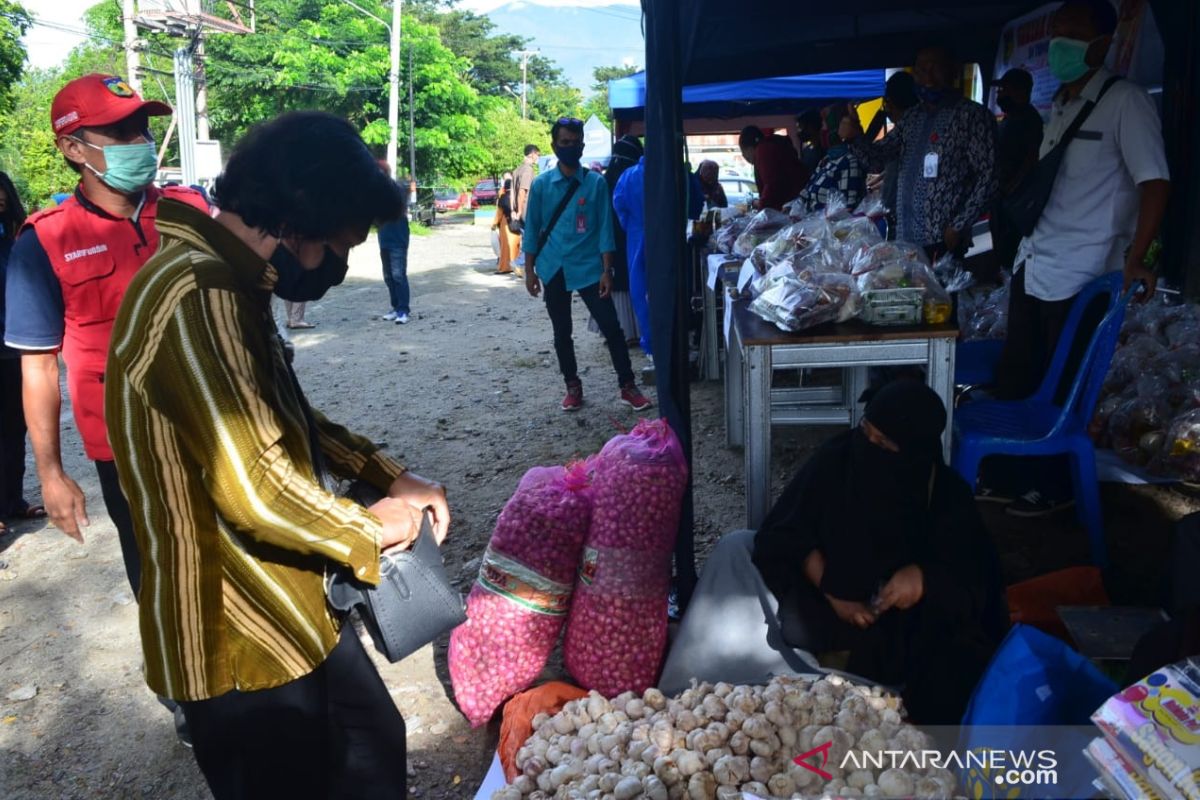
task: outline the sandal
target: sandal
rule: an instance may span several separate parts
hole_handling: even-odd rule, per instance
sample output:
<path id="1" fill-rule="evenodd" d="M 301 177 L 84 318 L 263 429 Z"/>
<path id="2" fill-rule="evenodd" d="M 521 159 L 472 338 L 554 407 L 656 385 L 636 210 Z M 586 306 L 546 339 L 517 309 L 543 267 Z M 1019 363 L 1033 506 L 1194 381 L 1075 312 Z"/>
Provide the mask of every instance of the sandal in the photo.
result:
<path id="1" fill-rule="evenodd" d="M 316 324 L 302 321 L 295 323 L 287 323 L 286 327 L 291 330 L 302 329 L 311 329 L 316 327 Z"/>
<path id="2" fill-rule="evenodd" d="M 19 511 L 13 515 L 15 518 L 29 520 L 45 518 L 47 514 L 44 506 L 37 504 L 26 504 L 25 508 L 21 511 Z"/>

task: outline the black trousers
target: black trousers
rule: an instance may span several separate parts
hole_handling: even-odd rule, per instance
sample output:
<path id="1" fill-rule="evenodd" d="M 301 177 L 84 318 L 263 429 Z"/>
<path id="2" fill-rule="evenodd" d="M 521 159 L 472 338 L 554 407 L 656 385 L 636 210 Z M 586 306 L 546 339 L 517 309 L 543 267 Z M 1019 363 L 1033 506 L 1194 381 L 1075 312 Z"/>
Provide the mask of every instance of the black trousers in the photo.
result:
<path id="1" fill-rule="evenodd" d="M 567 383 L 578 380 L 578 371 L 573 340 L 573 324 L 571 308 L 572 293 L 566 289 L 564 271 L 560 270 L 544 287 L 544 299 L 554 332 L 554 345 L 560 370 Z M 622 386 L 635 381 L 628 349 L 611 297 L 600 298 L 598 283 L 578 290 L 579 295 L 599 327 L 606 341 L 618 379 L 618 384 Z"/>
<path id="2" fill-rule="evenodd" d="M 126 573 L 135 598 L 137 598 L 140 586 L 140 555 L 132 521 L 130 508 L 120 486 L 117 470 L 113 461 L 96 461 L 95 464 L 106 509 L 117 530 Z"/>
<path id="3" fill-rule="evenodd" d="M 216 800 L 258 800 L 267 798 L 393 800 L 407 797 L 406 736 L 404 721 L 379 675 L 349 623 L 342 628 L 340 640 L 326 661 L 310 674 L 276 688 L 244 692 L 235 690 L 209 700 L 181 702 L 193 741 L 195 757 Z"/>
<path id="4" fill-rule="evenodd" d="M 26 451 L 26 424 L 23 410 L 22 395 L 21 362 L 19 357 L 6 358 L 0 355 L 0 520 L 23 512 L 25 508 L 23 493 Z"/>

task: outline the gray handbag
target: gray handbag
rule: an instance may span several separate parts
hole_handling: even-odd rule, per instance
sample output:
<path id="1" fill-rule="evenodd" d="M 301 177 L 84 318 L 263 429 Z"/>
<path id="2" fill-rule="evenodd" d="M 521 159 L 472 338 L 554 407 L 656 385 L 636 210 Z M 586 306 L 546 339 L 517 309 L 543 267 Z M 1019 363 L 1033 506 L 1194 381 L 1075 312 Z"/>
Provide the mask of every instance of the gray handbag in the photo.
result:
<path id="1" fill-rule="evenodd" d="M 331 574 L 327 582 L 327 597 L 332 608 L 345 612 L 357 608 L 378 650 L 392 663 L 397 662 L 467 620 L 462 594 L 450 585 L 427 511 L 423 516 L 419 536 L 409 549 L 381 553 L 380 584 L 373 586 L 359 582 L 344 569 Z"/>

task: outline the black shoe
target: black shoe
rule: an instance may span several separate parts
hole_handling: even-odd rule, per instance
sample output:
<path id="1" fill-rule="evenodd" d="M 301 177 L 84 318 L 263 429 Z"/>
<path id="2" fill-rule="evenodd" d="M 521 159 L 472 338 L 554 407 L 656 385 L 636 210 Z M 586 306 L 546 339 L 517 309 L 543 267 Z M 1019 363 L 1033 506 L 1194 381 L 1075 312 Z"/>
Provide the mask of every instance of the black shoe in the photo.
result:
<path id="1" fill-rule="evenodd" d="M 988 487 L 980 487 L 975 497 L 976 501 L 996 504 L 1001 505 L 1011 505 L 1017 498 L 1007 495 Z"/>
<path id="2" fill-rule="evenodd" d="M 1013 501 L 1005 510 L 1007 514 L 1024 518 L 1034 518 L 1046 516 L 1073 506 L 1075 502 L 1073 498 L 1058 499 L 1045 497 L 1038 490 L 1031 490 Z"/>
<path id="3" fill-rule="evenodd" d="M 185 716 L 181 707 L 176 706 L 174 710 L 174 717 L 175 731 L 178 739 L 181 744 L 189 749 L 193 748 L 193 743 Z"/>

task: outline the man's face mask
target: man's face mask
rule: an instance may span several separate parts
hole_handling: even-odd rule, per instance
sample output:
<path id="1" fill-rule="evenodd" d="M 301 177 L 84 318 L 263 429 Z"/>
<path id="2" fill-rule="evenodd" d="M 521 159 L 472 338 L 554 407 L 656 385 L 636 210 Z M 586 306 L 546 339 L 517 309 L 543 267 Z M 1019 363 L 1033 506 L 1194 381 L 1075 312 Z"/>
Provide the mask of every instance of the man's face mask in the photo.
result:
<path id="1" fill-rule="evenodd" d="M 1001 111 L 1007 114 L 1011 113 L 1017 104 L 1015 98 L 1009 95 L 1000 95 L 996 101 L 998 106 Z"/>
<path id="2" fill-rule="evenodd" d="M 1091 69 L 1086 60 L 1088 50 L 1093 42 L 1063 37 L 1056 37 L 1051 39 L 1048 50 L 1048 65 L 1051 72 L 1057 80 L 1063 83 L 1070 83 L 1082 77 Z"/>
<path id="3" fill-rule="evenodd" d="M 285 300 L 295 302 L 305 302 L 319 300 L 333 287 L 342 283 L 348 270 L 348 262 L 342 259 L 327 246 L 319 266 L 313 269 L 306 269 L 293 252 L 280 241 L 269 260 L 278 273 L 278 280 L 273 290 L 275 295 Z"/>
<path id="4" fill-rule="evenodd" d="M 157 173 L 157 154 L 153 140 L 128 144 L 96 145 L 72 136 L 83 145 L 102 152 L 105 158 L 106 170 L 102 173 L 86 162 L 82 165 L 94 174 L 105 184 L 116 191 L 126 194 L 136 194 L 152 183 Z"/>
<path id="5" fill-rule="evenodd" d="M 556 144 L 553 149 L 558 160 L 566 166 L 570 168 L 577 168 L 580 164 L 584 148 L 583 142 L 578 142 L 570 145 L 561 147 Z"/>

